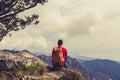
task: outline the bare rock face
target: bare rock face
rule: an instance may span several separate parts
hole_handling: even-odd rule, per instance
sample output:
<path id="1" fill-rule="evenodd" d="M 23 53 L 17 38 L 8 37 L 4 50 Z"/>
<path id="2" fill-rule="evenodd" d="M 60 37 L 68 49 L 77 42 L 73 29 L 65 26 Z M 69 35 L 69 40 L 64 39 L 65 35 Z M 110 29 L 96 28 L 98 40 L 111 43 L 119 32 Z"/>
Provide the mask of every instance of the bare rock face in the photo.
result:
<path id="1" fill-rule="evenodd" d="M 26 50 L 20 51 L 5 50 L 1 50 L 0 53 L 0 80 L 37 80 L 38 78 L 39 77 L 35 77 L 33 74 L 34 77 L 31 77 L 31 75 L 25 75 L 25 72 L 24 70 L 28 71 L 26 73 L 29 72 L 29 74 L 31 73 L 35 73 L 33 72 L 27 70 L 33 69 L 35 68 L 34 65 L 38 64 L 38 63 L 43 66 L 46 66 L 46 64 L 45 64 L 38 58 L 33 54 L 30 52 Z M 30 69 L 26 70 L 28 66 L 28 68 Z"/>
<path id="2" fill-rule="evenodd" d="M 20 67 L 20 68 L 24 68 L 25 66 L 21 63 L 23 62 L 17 61 L 18 62 L 8 59 L 4 59 L 6 60 L 0 60 L 0 71 L 5 70 L 9 70 L 14 69 Z"/>
<path id="3" fill-rule="evenodd" d="M 27 50 L 19 51 L 14 52 L 16 51 L 5 50 L 1 50 L 3 51 L 0 51 L 0 64 L 1 62 L 0 66 L 1 64 L 3 68 L 3 64 L 5 67 L 5 65 L 9 67 L 10 68 L 11 67 L 12 68 L 14 66 L 21 65 L 22 64 L 26 66 L 33 65 L 37 63 L 41 63 L 39 64 L 45 65 L 41 60 L 34 55 L 28 51 Z"/>

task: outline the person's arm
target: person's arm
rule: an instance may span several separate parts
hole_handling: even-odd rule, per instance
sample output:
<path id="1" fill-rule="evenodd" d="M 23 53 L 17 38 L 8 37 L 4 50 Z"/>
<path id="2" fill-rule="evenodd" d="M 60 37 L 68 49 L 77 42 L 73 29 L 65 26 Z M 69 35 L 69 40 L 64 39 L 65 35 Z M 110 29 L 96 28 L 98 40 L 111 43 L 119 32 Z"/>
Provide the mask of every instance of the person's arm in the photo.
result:
<path id="1" fill-rule="evenodd" d="M 65 64 L 68 58 L 68 53 L 66 48 L 65 51 Z"/>
<path id="2" fill-rule="evenodd" d="M 53 47 L 52 54 L 52 66 L 54 64 L 53 59 L 54 49 Z"/>
<path id="3" fill-rule="evenodd" d="M 52 58 L 54 53 L 54 49 L 53 47 L 52 54 Z"/>

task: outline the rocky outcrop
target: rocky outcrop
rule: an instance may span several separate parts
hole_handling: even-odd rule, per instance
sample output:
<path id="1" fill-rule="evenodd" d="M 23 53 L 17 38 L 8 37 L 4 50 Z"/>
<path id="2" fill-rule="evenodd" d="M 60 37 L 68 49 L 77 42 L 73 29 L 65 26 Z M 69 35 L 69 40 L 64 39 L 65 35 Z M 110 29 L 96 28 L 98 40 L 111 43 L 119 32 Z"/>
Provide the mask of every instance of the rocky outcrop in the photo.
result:
<path id="1" fill-rule="evenodd" d="M 38 58 L 33 54 L 26 50 L 21 51 L 5 50 L 1 50 L 0 53 L 0 72 L 1 70 L 0 76 L 0 80 L 32 80 L 36 79 L 36 77 L 32 77 L 28 75 L 24 75 L 27 74 L 23 71 L 25 70 L 27 71 L 26 67 L 27 68 L 29 66 L 35 65 L 39 63 L 40 65 L 45 66 L 45 64 Z M 33 68 L 32 66 L 31 70 Z"/>
<path id="2" fill-rule="evenodd" d="M 81 74 L 81 73 L 78 72 L 70 69 L 64 69 L 64 68 L 59 71 L 60 70 L 56 71 L 54 70 L 48 65 L 47 65 L 40 59 L 28 51 L 27 50 L 19 51 L 3 50 L 1 50 L 0 53 L 0 80 L 84 80 Z"/>
<path id="3" fill-rule="evenodd" d="M 20 68 L 24 68 L 26 66 L 21 63 L 23 62 L 17 61 L 18 62 L 8 59 L 3 59 L 5 60 L 0 60 L 0 71 L 5 70 L 11 70 L 19 67 Z"/>
<path id="4" fill-rule="evenodd" d="M 36 64 L 34 63 L 39 63 L 45 65 L 41 60 L 34 55 L 28 51 L 27 50 L 19 51 L 15 51 L 5 50 L 1 50 L 0 53 L 0 60 L 4 60 L 6 62 L 11 61 L 12 62 L 13 60 L 13 63 L 18 64 L 21 62 L 22 62 L 22 64 L 27 66 L 32 65 Z"/>

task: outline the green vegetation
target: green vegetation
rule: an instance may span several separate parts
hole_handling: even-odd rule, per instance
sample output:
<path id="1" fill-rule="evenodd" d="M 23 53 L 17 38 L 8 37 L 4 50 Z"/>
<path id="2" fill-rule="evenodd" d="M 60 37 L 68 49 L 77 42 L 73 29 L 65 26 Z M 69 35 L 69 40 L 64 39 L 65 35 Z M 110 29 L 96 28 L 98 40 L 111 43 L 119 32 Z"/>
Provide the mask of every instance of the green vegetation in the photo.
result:
<path id="1" fill-rule="evenodd" d="M 42 4 L 43 6 L 46 1 L 47 3 L 47 0 L 0 0 L 0 40 L 2 40 L 4 36 L 6 36 L 9 32 L 13 31 L 17 31 L 21 29 L 23 29 L 29 25 L 34 24 L 35 24 L 35 25 L 39 23 L 39 21 L 37 20 L 39 16 L 40 15 L 36 15 L 34 14 L 30 16 L 29 15 L 25 15 L 25 16 L 24 18 L 20 17 L 19 18 L 19 14 L 36 6 L 38 5 L 36 4 Z"/>
<path id="2" fill-rule="evenodd" d="M 42 78 L 39 78 L 41 79 L 37 79 L 40 80 L 46 80 Z"/>
<path id="3" fill-rule="evenodd" d="M 77 71 L 69 70 L 70 71 L 66 70 L 68 71 L 64 70 L 64 74 L 65 73 L 59 80 L 84 80 L 81 74 Z"/>
<path id="4" fill-rule="evenodd" d="M 36 64 L 28 66 L 26 66 L 26 67 L 22 69 L 23 68 L 15 68 L 13 71 L 13 73 L 17 76 L 19 76 L 23 74 L 27 75 L 25 74 L 30 75 L 42 75 L 45 70 L 45 67 L 39 63 L 36 63 Z"/>
<path id="5" fill-rule="evenodd" d="M 34 65 L 27 66 L 24 72 L 31 75 L 42 75 L 45 70 L 45 67 L 39 63 L 38 63 Z"/>

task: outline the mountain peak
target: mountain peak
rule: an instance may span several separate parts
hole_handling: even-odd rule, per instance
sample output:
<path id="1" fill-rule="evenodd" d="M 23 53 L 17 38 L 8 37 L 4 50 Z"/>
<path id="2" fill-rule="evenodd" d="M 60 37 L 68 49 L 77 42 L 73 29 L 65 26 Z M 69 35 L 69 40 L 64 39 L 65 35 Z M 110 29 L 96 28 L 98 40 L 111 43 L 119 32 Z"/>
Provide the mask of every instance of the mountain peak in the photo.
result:
<path id="1" fill-rule="evenodd" d="M 25 49 L 20 52 L 32 53 L 31 52 Z"/>

